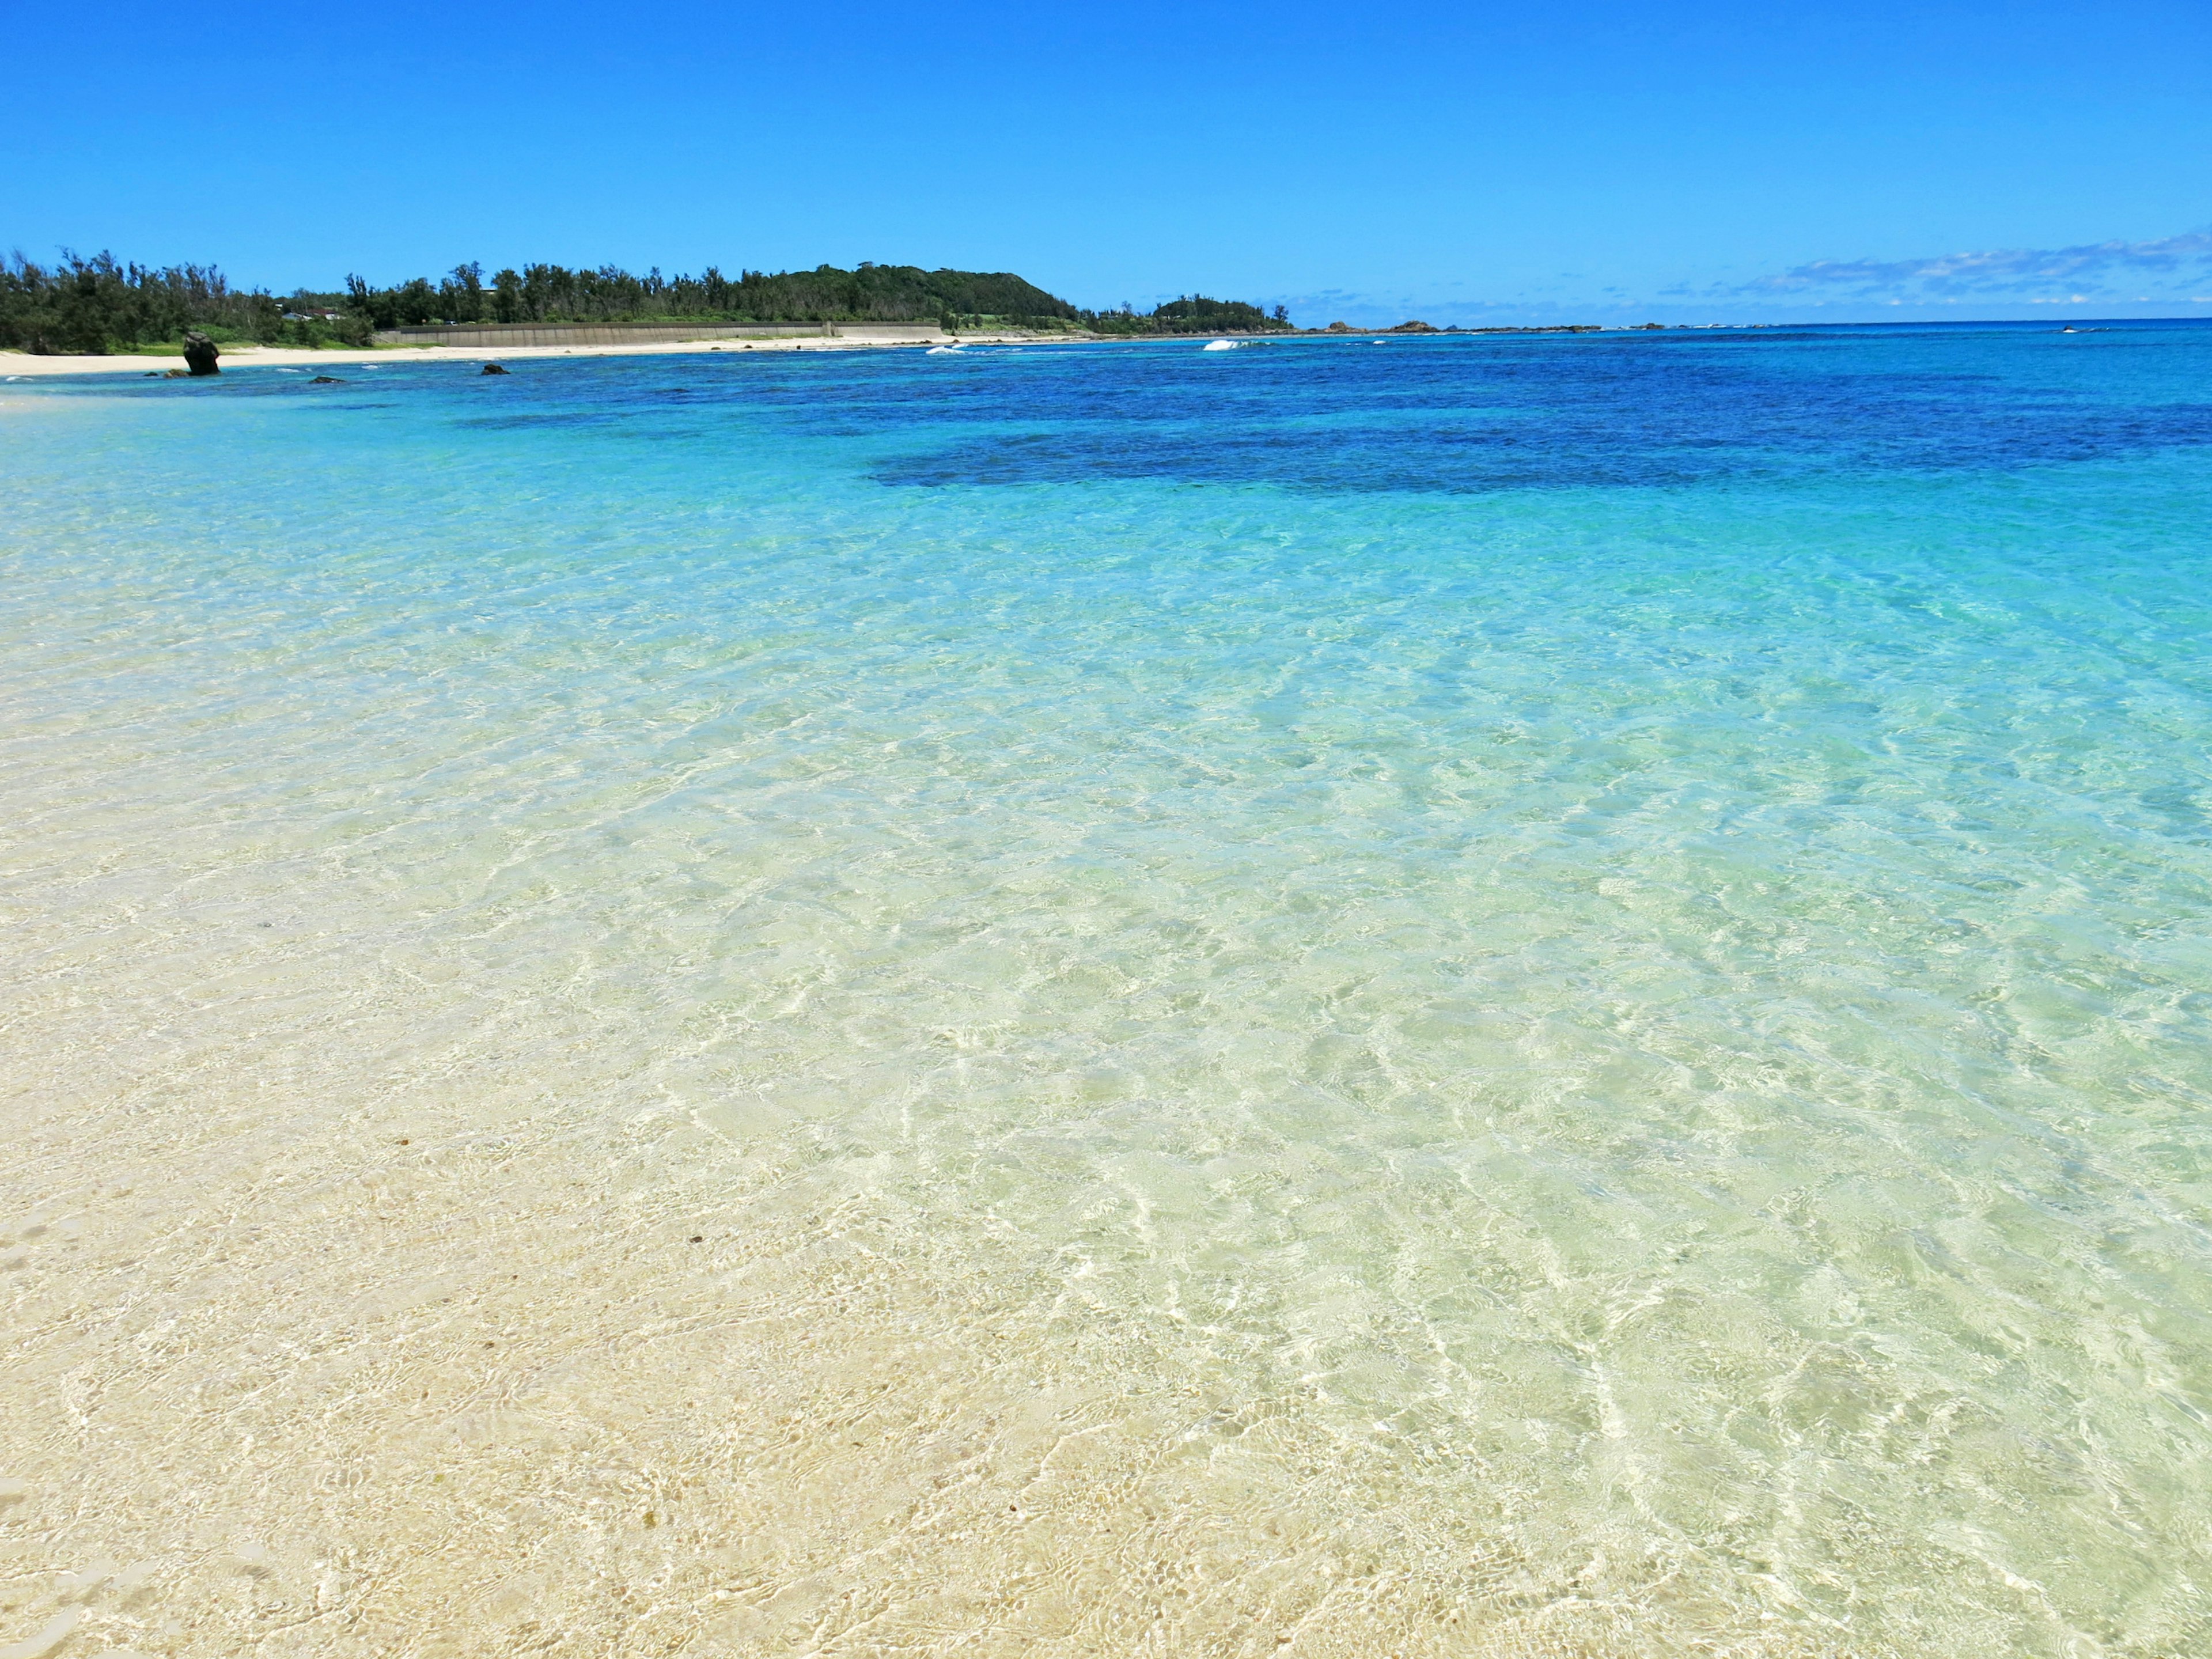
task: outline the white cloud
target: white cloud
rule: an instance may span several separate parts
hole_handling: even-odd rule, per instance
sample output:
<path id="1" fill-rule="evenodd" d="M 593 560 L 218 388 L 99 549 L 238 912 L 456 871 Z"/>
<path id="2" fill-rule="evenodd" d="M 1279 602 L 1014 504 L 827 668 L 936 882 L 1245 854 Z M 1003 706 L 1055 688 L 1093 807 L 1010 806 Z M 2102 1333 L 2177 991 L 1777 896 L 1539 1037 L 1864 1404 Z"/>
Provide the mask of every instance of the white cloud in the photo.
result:
<path id="1" fill-rule="evenodd" d="M 2103 293 L 2106 278 L 2126 276 L 2138 287 L 2144 276 L 2173 276 L 2191 286 L 2212 263 L 2212 232 L 2199 231 L 2160 240 L 2135 242 L 2116 240 L 2054 249 L 1999 249 L 1896 261 L 1820 260 L 1726 290 L 1735 295 L 1772 298 L 1833 295 L 1863 299 L 1898 298 L 1924 304 L 1968 296 L 2014 295 L 2038 303 L 2084 303 Z"/>

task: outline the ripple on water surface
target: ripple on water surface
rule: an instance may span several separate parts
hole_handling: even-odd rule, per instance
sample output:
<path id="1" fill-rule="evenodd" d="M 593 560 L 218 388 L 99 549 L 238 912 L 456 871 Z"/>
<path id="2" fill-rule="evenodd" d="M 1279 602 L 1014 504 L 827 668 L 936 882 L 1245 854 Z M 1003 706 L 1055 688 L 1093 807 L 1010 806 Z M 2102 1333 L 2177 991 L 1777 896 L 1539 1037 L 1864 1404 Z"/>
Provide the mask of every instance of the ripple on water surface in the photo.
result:
<path id="1" fill-rule="evenodd" d="M 281 871 L 364 948 L 434 963 L 507 1012 L 513 1053 L 555 1072 L 580 1025 L 611 1102 L 642 1085 L 992 1285 L 1047 1288 L 1059 1344 L 1106 1330 L 1161 1378 L 1213 1390 L 1219 1446 L 1276 1419 L 1346 1526 L 1388 1522 L 1406 1573 L 1456 1574 L 1478 1616 L 1568 1601 L 1708 1621 L 1741 1650 L 2176 1654 L 2212 1649 L 2212 841 L 2209 329 L 2018 330 L 1310 345 L 518 363 L 505 381 L 411 364 L 320 393 L 243 372 L 216 390 L 33 391 L 5 486 L 8 887 L 52 938 Z M 252 1048 L 247 1012 L 215 997 L 202 1017 Z"/>

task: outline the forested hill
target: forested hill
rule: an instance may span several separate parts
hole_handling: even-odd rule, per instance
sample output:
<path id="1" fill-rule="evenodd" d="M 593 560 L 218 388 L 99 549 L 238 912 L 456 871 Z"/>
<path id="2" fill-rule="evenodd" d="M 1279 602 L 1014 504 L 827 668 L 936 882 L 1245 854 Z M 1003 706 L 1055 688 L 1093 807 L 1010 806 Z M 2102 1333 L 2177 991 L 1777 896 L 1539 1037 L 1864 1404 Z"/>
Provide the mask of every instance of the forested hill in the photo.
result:
<path id="1" fill-rule="evenodd" d="M 985 273 L 867 264 L 849 270 L 825 265 L 806 271 L 662 276 L 657 267 L 641 277 L 611 265 L 586 270 L 539 264 L 486 276 L 480 264 L 460 265 L 434 283 L 424 276 L 382 289 L 350 276 L 343 293 L 301 290 L 282 299 L 262 289 L 234 289 L 212 265 L 158 269 L 120 263 L 106 253 L 40 266 L 20 257 L 0 261 L 0 347 L 46 353 L 84 353 L 175 344 L 187 328 L 202 329 L 219 342 L 366 345 L 375 330 L 437 323 L 695 321 L 934 323 L 949 330 L 1005 327 L 1144 336 L 1289 330 L 1284 310 L 1187 295 L 1147 312 L 1082 310 L 1012 273 Z"/>
<path id="2" fill-rule="evenodd" d="M 1135 335 L 1288 331 L 1291 327 L 1284 307 L 1278 306 L 1271 314 L 1247 302 L 1215 301 L 1200 295 L 1188 295 L 1164 303 L 1148 313 L 1136 313 L 1129 309 L 1085 314 L 1085 325 L 1100 333 Z"/>
<path id="3" fill-rule="evenodd" d="M 612 266 L 573 270 L 550 264 L 501 270 L 487 281 L 479 264 L 459 266 L 434 286 L 425 277 L 380 290 L 351 278 L 345 306 L 383 329 L 436 322 L 593 322 L 659 319 L 828 322 L 935 322 L 947 329 L 993 325 L 1036 329 L 1087 329 L 1119 335 L 1285 331 L 1291 326 L 1281 307 L 1271 315 L 1254 305 L 1186 295 L 1146 313 L 1084 311 L 1015 275 L 863 264 L 851 271 L 830 266 L 772 275 L 748 270 L 732 280 L 711 266 L 701 276 L 662 276 L 657 267 L 641 277 Z"/>
<path id="4" fill-rule="evenodd" d="M 1074 326 L 1080 318 L 1076 307 L 1012 273 L 985 273 L 864 264 L 851 271 L 824 264 L 811 270 L 773 274 L 745 270 L 732 279 L 713 266 L 698 276 L 663 276 L 657 267 L 641 276 L 612 266 L 575 270 L 550 264 L 502 270 L 487 279 L 479 264 L 460 265 L 435 285 L 421 277 L 395 288 L 376 289 L 350 278 L 344 305 L 382 328 L 437 322 L 599 322 L 656 319 L 827 322 L 855 321 L 958 323 L 974 319 L 1019 326 Z"/>

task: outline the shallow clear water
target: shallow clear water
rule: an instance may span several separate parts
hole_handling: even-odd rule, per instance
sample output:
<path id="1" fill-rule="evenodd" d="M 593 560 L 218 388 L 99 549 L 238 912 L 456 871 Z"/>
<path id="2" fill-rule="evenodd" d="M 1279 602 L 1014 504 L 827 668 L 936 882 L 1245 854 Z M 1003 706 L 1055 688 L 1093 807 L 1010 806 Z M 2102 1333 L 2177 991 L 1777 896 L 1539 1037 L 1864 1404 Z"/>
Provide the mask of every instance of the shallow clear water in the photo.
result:
<path id="1" fill-rule="evenodd" d="M 214 899 L 330 919 L 367 957 L 455 974 L 526 1034 L 534 1087 L 644 1091 L 905 1215 L 988 1282 L 1044 1274 L 1062 1305 L 1258 1412 L 1303 1418 L 1404 1535 L 1487 1536 L 1565 1585 L 1610 1572 L 1879 1652 L 2212 1652 L 2212 326 L 2129 326 L 2074 337 L 2024 328 L 1060 349 L 521 362 L 505 380 L 404 361 L 342 374 L 8 387 L 0 420 L 0 837 L 9 914 L 76 933 L 90 983 L 147 915 Z M 253 1024 L 213 989 L 198 1013 L 251 1065 Z"/>

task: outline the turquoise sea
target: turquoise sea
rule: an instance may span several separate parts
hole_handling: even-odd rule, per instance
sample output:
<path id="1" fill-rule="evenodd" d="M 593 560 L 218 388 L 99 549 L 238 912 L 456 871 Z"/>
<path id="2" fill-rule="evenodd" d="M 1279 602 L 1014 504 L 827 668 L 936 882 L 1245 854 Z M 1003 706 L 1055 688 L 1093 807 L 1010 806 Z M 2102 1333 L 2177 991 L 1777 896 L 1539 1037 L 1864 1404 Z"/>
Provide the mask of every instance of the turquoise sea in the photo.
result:
<path id="1" fill-rule="evenodd" d="M 1049 1286 L 1046 1344 L 1111 1331 L 1134 1368 L 1206 1382 L 1228 1437 L 1272 1417 L 1329 1451 L 1302 1478 L 1466 1586 L 1472 1610 L 1607 1597 L 1730 1634 L 1721 1651 L 2172 1656 L 2212 1654 L 2212 325 L 2127 324 L 1622 334 L 750 354 L 340 368 L 341 385 L 248 366 L 208 384 L 100 378 L 0 386 L 0 904 L 76 941 L 75 974 L 150 949 L 136 919 L 255 903 L 342 940 L 349 962 L 461 986 L 502 1032 L 500 1086 L 674 1103 L 827 1194 L 863 1194 L 975 1283 Z M 262 987 L 250 1012 L 188 991 L 190 950 L 174 929 L 179 1020 L 206 1020 L 211 1066 L 347 1012 Z M 413 1076 L 465 1036 L 441 1027 L 378 1062 Z"/>

